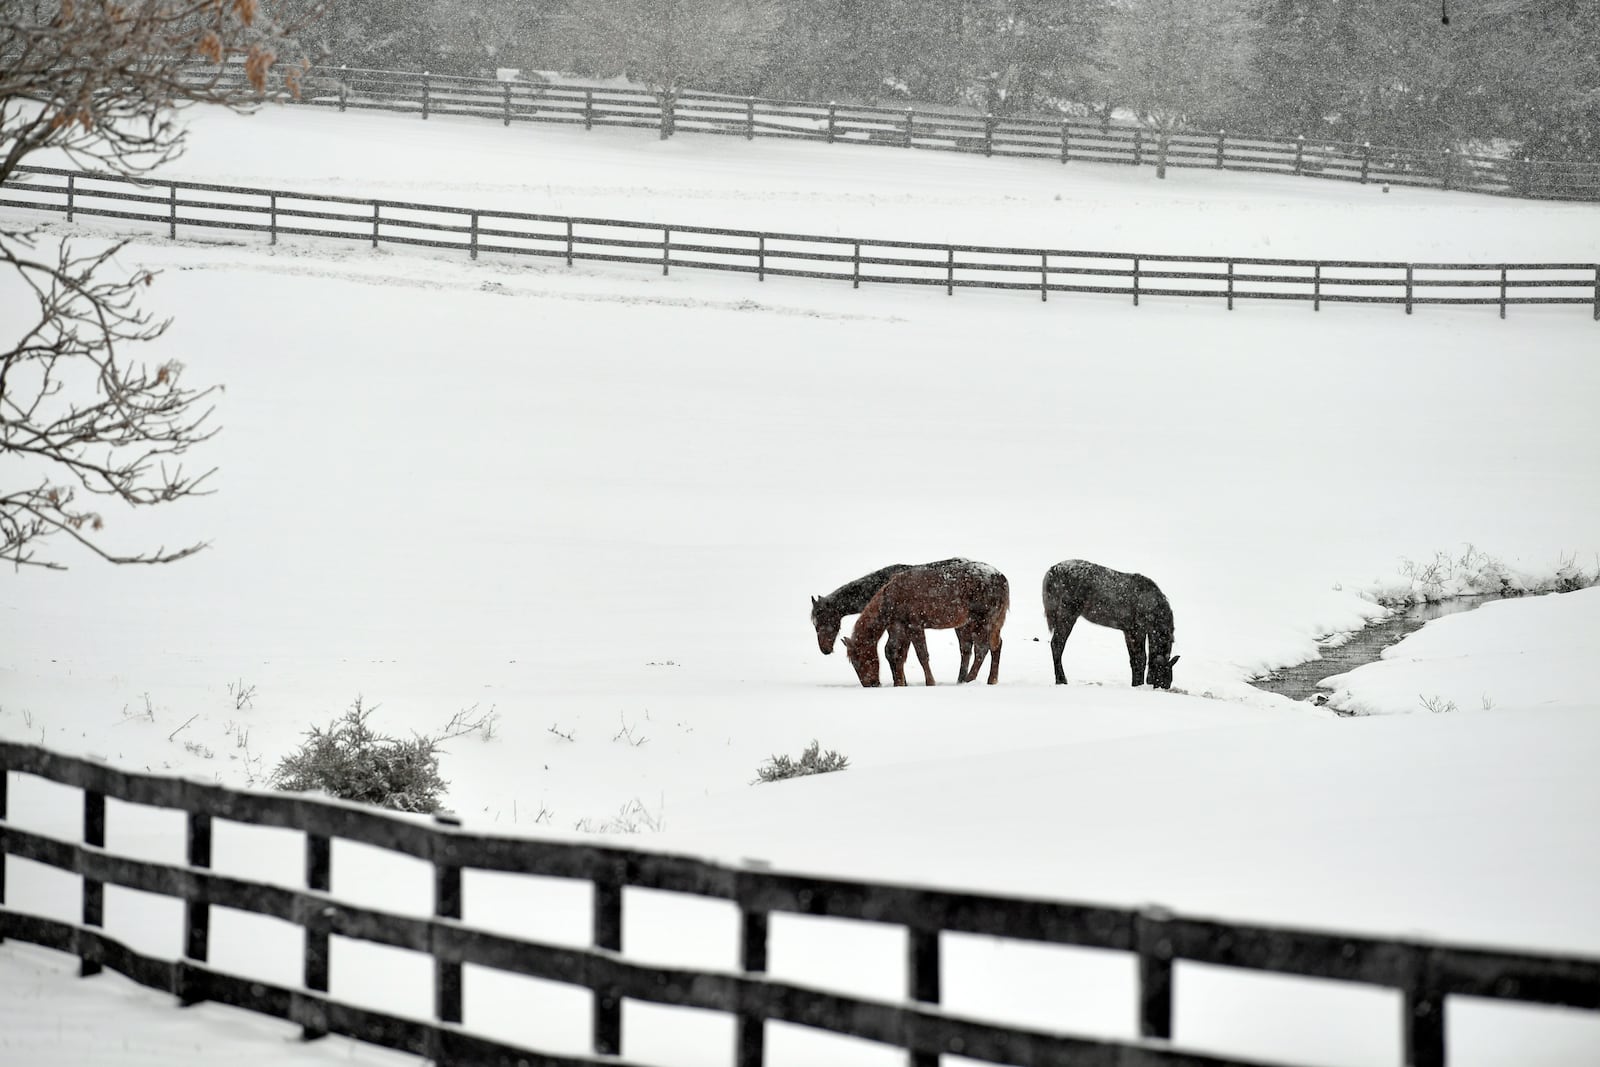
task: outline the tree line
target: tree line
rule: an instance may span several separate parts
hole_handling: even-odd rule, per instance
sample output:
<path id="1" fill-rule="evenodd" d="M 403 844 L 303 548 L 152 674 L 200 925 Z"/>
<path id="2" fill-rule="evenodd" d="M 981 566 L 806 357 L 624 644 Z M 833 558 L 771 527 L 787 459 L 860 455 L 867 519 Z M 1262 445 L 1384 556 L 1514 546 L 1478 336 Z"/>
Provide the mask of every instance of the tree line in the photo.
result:
<path id="1" fill-rule="evenodd" d="M 362 67 L 485 75 L 499 68 L 630 78 L 659 92 L 702 90 L 806 100 L 962 106 L 998 116 L 1034 114 L 1129 117 L 1156 131 L 1187 127 L 1425 148 L 1508 152 L 1540 159 L 1600 160 L 1600 0 L 468 0 L 341 0 L 309 25 L 301 44 L 324 61 Z M 278 0 L 289 16 L 321 0 Z"/>

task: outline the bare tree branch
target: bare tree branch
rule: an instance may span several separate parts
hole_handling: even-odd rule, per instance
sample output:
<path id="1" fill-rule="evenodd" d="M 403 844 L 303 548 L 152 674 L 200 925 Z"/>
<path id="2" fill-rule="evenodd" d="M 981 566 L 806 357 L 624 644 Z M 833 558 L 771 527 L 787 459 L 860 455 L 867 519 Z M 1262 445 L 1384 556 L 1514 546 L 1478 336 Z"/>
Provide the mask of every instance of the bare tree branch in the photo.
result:
<path id="1" fill-rule="evenodd" d="M 150 270 L 116 273 L 122 242 L 95 252 L 80 252 L 64 239 L 46 252 L 41 230 L 0 226 L 0 276 L 18 287 L 8 306 L 30 307 L 0 350 L 0 455 L 8 458 L 5 477 L 31 483 L 24 489 L 0 485 L 0 561 L 62 570 L 64 563 L 40 555 L 49 539 L 61 537 L 112 563 L 167 563 L 206 548 L 205 542 L 132 554 L 110 550 L 97 539 L 107 522 L 100 512 L 77 503 L 78 494 L 111 498 L 132 509 L 204 495 L 211 468 L 191 475 L 182 463 L 189 450 L 214 436 L 212 397 L 221 387 L 185 385 L 183 364 L 171 359 L 151 365 L 123 356 L 124 347 L 160 339 L 169 324 L 139 308 L 138 293 L 156 281 Z M 0 0 L 0 184 L 16 175 L 31 153 L 57 151 L 81 166 L 137 177 L 180 154 L 184 132 L 175 120 L 178 109 L 201 102 L 246 111 L 278 94 L 297 94 L 307 63 L 282 59 L 296 52 L 289 28 L 262 17 L 254 0 Z"/>

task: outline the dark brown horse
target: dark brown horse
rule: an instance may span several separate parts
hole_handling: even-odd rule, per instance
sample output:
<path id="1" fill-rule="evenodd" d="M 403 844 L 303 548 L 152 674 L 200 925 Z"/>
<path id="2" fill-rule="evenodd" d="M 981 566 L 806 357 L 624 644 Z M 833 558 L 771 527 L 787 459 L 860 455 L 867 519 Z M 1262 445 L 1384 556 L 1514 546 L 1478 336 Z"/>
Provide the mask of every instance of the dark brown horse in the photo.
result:
<path id="1" fill-rule="evenodd" d="M 1148 682 L 1154 688 L 1171 689 L 1174 667 L 1180 657 L 1170 655 L 1176 629 L 1170 604 L 1155 582 L 1142 575 L 1122 572 L 1082 560 L 1066 560 L 1049 568 L 1043 582 L 1044 611 L 1051 634 L 1051 649 L 1056 684 L 1067 684 L 1062 664 L 1063 650 L 1079 616 L 1095 624 L 1121 630 L 1124 635 L 1134 687 Z"/>
<path id="2" fill-rule="evenodd" d="M 890 578 L 913 567 L 906 564 L 892 564 L 856 579 L 823 596 L 811 598 L 811 621 L 816 633 L 820 651 L 825 655 L 831 654 L 839 634 L 844 616 L 859 613 Z M 934 684 L 924 630 L 918 629 L 908 635 L 924 673 L 927 686 Z M 961 561 L 956 558 L 923 565 L 927 567 L 937 567 Z"/>
<path id="3" fill-rule="evenodd" d="M 889 662 L 894 686 L 906 686 L 904 667 L 911 635 L 927 629 L 955 629 L 962 650 L 958 682 L 974 681 L 986 655 L 992 655 L 988 684 L 997 683 L 1002 642 L 1001 631 L 1009 606 L 1009 585 L 1003 574 L 986 564 L 960 558 L 922 567 L 914 567 L 892 576 L 861 610 L 850 637 L 844 639 L 850 661 L 864 687 L 875 687 L 881 684 L 877 640 L 887 632 L 884 655 Z"/>

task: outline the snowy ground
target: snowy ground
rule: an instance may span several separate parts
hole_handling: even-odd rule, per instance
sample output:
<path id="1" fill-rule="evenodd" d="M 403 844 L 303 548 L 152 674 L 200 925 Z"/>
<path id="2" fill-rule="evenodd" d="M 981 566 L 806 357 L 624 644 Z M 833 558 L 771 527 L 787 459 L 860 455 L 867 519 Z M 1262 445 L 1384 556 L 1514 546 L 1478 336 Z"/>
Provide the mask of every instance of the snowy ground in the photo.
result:
<path id="1" fill-rule="evenodd" d="M 468 825 L 541 834 L 643 812 L 660 846 L 793 868 L 1131 904 L 1155 901 L 1188 912 L 1600 955 L 1595 884 L 1600 708 L 1580 672 L 1600 633 L 1600 592 L 1504 603 L 1431 625 L 1381 663 L 1338 679 L 1344 697 L 1384 716 L 1347 721 L 1252 689 L 1246 679 L 1379 612 L 1362 593 L 1394 584 L 1403 562 L 1472 544 L 1533 577 L 1600 552 L 1597 326 L 1579 309 L 1476 311 L 1197 305 L 920 292 L 443 257 L 318 245 L 150 241 L 122 256 L 164 270 L 150 300 L 178 320 L 152 356 L 183 359 L 196 381 L 220 382 L 217 495 L 157 515 L 107 517 L 129 546 L 206 537 L 214 547 L 171 569 L 12 574 L 0 613 L 0 734 L 148 768 L 245 784 L 361 694 L 390 732 L 436 728 L 459 707 L 496 710 L 496 739 L 455 741 L 442 769 Z M 819 232 L 1181 252 L 1497 260 L 1594 258 L 1600 221 L 1596 208 L 1184 171 L 1159 184 L 1148 171 L 712 139 L 317 112 L 272 112 L 250 119 L 204 114 L 173 176 L 478 205 Z M 1000 686 L 862 691 L 841 656 L 821 657 L 806 623 L 807 598 L 885 563 L 958 555 L 990 561 L 1012 579 Z M 1397 1063 L 1398 999 L 1389 994 L 1188 969 L 1179 973 L 1179 1043 L 1321 1064 Z M 114 1062 L 180 1062 L 185 1041 L 216 1052 L 212 1015 L 182 1037 L 113 978 L 59 979 L 49 955 L 0 948 L 0 979 L 39 998 L 0 997 L 7 1063 L 78 1062 L 86 1009 Z M 1132 964 L 958 939 L 946 948 L 947 1001 L 1046 1026 L 1131 1036 Z M 1068 688 L 1053 687 L 1037 584 L 1048 565 L 1074 556 L 1151 574 L 1174 601 L 1182 659 L 1173 693 L 1128 690 L 1120 635 L 1082 625 L 1067 648 Z M 1452 1063 L 1592 1063 L 1600 1026 L 1581 1014 L 1451 1004 Z M 899 935 L 795 919 L 774 925 L 774 973 L 893 997 L 903 983 Z M 550 1049 L 582 1048 L 587 998 L 480 975 L 468 981 L 468 1022 Z M 732 966 L 732 914 L 630 895 L 625 945 L 649 957 Z M 645 1063 L 726 1062 L 728 1026 L 630 1006 L 624 1051 Z M 352 946 L 334 961 L 335 993 L 425 1013 L 427 969 Z M 468 879 L 468 918 L 555 937 L 585 937 L 582 894 L 526 918 L 525 888 Z M 244 972 L 293 981 L 298 939 L 265 938 L 240 916 L 214 934 L 217 956 Z M 426 879 L 353 852 L 335 856 L 336 887 L 425 910 Z M 752 790 L 757 765 L 814 739 L 851 757 L 848 773 Z M 111 929 L 149 951 L 176 952 L 175 908 L 111 892 Z M 76 881 L 13 862 L 9 904 L 71 918 Z M 894 1061 L 879 1050 L 786 1030 L 771 1039 L 775 1063 Z M 296 845 L 237 832 L 236 870 L 268 877 L 298 870 Z M 176 858 L 170 823 L 123 811 L 111 842 Z M 12 816 L 71 837 L 74 812 L 14 782 Z M 935 674 L 953 678 L 954 640 L 934 634 Z"/>

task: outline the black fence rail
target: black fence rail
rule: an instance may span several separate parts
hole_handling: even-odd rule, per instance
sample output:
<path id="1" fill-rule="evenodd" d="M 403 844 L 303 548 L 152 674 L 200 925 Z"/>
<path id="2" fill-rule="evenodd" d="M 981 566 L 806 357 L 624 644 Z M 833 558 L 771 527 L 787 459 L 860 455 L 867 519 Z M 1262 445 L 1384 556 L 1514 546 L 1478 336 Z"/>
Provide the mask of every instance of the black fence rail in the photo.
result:
<path id="1" fill-rule="evenodd" d="M 85 975 L 107 967 L 189 1003 L 213 1000 L 293 1021 L 310 1037 L 334 1033 L 452 1063 L 617 1064 L 622 1051 L 621 1005 L 627 999 L 733 1014 L 738 1066 L 763 1064 L 765 1022 L 779 1020 L 906 1049 L 913 1065 L 935 1065 L 943 1052 L 995 1063 L 1041 1065 L 1066 1063 L 1123 1067 L 1224 1067 L 1247 1062 L 1173 1047 L 1174 963 L 1183 961 L 1388 987 L 1404 995 L 1404 1062 L 1415 1067 L 1446 1064 L 1445 1017 L 1452 996 L 1600 1010 L 1600 958 L 1559 957 L 1187 918 L 1152 908 L 1138 910 L 799 876 L 625 847 L 502 837 L 467 832 L 446 817 L 433 822 L 301 795 L 240 792 L 196 781 L 130 772 L 25 744 L 0 741 L 0 935 L 75 954 Z M 960 1017 L 940 1009 L 941 936 L 945 931 L 1117 951 L 1137 956 L 1140 1040 L 1124 1041 L 1079 1037 Z M 908 931 L 906 999 L 896 1002 L 869 1000 L 767 977 L 768 918 L 774 913 L 845 918 L 898 926 Z M 464 963 L 586 988 L 594 998 L 592 1058 L 551 1055 L 473 1035 L 463 1000 Z M 740 970 L 717 973 L 630 961 L 622 943 L 624 886 L 730 901 L 740 913 Z M 463 923 L 463 869 L 581 880 L 592 885 L 592 947 L 559 946 L 490 933 Z M 332 934 L 431 956 L 434 973 L 434 1018 L 408 1018 L 341 1003 L 328 994 Z M 226 974 L 207 963 L 212 906 L 274 917 L 303 929 L 303 983 L 290 989 Z M 408 916 L 356 905 L 329 892 L 334 838 L 414 857 L 433 867 L 433 917 Z M 211 843 L 216 819 L 298 831 L 305 839 L 304 889 L 225 876 L 211 870 Z M 184 900 L 185 948 L 181 959 L 158 959 L 133 951 L 103 930 L 106 884 Z M 166 864 L 120 856 L 106 835 L 106 798 L 187 813 L 186 864 Z M 13 826 L 6 813 L 9 781 L 25 774 L 83 791 L 83 841 L 60 840 Z M 82 922 L 68 923 L 20 913 L 5 906 L 6 859 L 10 855 L 76 874 L 82 879 Z"/>
<path id="2" fill-rule="evenodd" d="M 1497 306 L 1502 319 L 1509 305 L 1570 305 L 1587 307 L 1600 322 L 1600 263 L 1450 263 L 1313 260 L 943 244 L 860 237 L 824 236 L 515 212 L 173 181 L 155 181 L 51 168 L 30 168 L 0 186 L 0 207 L 133 222 L 176 239 L 180 231 L 219 230 L 261 233 L 272 243 L 286 236 L 450 249 L 475 259 L 481 254 L 640 265 L 747 273 L 764 282 L 769 276 L 935 287 L 1015 290 L 1048 299 L 1051 293 L 1115 294 L 1139 304 L 1144 297 L 1218 299 L 1231 311 L 1238 300 L 1300 300 L 1319 310 L 1325 302 L 1402 305 L 1408 314 L 1418 305 Z"/>
<path id="3" fill-rule="evenodd" d="M 1224 130 L 1157 132 L 1134 125 L 1067 118 L 1023 118 L 683 92 L 676 94 L 429 74 L 321 66 L 304 78 L 300 104 L 413 113 L 481 116 L 512 122 L 536 122 L 653 128 L 664 138 L 681 131 L 746 137 L 778 137 L 1014 157 L 1194 168 L 1288 174 L 1335 180 L 1433 188 L 1542 199 L 1600 200 L 1600 164 L 1534 160 L 1313 138 L 1257 136 Z M 246 86 L 242 66 L 195 66 L 189 76 L 196 81 L 228 80 Z"/>

